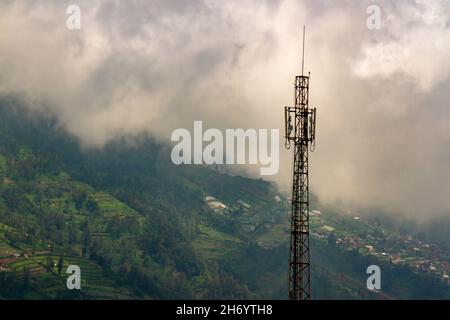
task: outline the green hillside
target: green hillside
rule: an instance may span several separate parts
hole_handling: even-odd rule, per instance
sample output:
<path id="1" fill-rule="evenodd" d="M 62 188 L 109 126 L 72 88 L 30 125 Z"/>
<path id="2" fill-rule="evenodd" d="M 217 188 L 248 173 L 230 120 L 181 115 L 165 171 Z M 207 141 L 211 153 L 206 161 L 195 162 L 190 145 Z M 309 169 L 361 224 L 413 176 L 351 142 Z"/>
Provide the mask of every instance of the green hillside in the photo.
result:
<path id="1" fill-rule="evenodd" d="M 76 141 L 59 130 L 53 121 L 35 115 L 27 116 L 21 108 L 11 107 L 12 102 L 2 101 L 0 111 L 0 296 L 7 299 L 205 299 L 286 298 L 289 229 L 288 202 L 271 183 L 221 173 L 203 166 L 176 167 L 170 163 L 170 149 L 145 136 L 139 137 L 132 146 L 124 141 L 117 141 L 99 150 L 83 150 Z M 330 235 L 319 235 L 321 227 L 329 225 L 336 229 L 336 237 L 363 235 L 378 231 L 337 218 L 332 209 L 324 208 L 322 217 L 313 218 L 313 227 L 318 236 L 312 240 L 314 298 L 366 299 L 411 298 L 448 298 L 448 286 L 430 276 L 418 274 L 409 268 L 394 265 L 359 250 L 347 250 L 329 241 Z M 384 293 L 371 293 L 365 287 L 365 268 L 372 263 L 382 264 L 390 281 Z M 68 265 L 78 265 L 81 270 L 81 291 L 66 289 L 66 270 Z M 316 200 L 314 206 L 320 207 Z"/>

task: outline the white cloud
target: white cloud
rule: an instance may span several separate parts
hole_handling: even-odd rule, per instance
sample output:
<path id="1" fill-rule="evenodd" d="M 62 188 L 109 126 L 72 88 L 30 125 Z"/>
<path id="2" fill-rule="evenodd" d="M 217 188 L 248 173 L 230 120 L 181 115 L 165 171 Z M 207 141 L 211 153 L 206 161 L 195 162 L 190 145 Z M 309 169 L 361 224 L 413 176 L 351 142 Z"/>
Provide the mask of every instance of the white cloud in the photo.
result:
<path id="1" fill-rule="evenodd" d="M 385 20 L 383 26 L 383 32 L 374 32 L 373 36 L 363 42 L 361 56 L 356 62 L 354 69 L 355 74 L 363 78 L 369 78 L 377 76 L 387 79 L 394 75 L 398 74 L 410 77 L 419 90 L 430 90 L 443 81 L 447 80 L 450 74 L 450 65 L 448 61 L 448 52 L 450 52 L 450 28 L 448 24 L 450 16 L 450 4 L 446 1 L 429 1 L 417 0 L 415 1 L 401 1 L 394 5 L 386 3 L 384 7 Z"/>

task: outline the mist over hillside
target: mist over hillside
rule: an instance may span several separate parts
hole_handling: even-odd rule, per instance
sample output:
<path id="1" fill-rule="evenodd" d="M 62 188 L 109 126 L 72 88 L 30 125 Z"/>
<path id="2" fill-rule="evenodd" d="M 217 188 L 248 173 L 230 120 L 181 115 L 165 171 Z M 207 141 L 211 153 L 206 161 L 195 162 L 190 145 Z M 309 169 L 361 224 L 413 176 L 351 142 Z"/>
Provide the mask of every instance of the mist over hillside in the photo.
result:
<path id="1" fill-rule="evenodd" d="M 84 147 L 101 147 L 115 140 L 149 134 L 165 145 L 174 129 L 192 127 L 193 121 L 202 119 L 209 128 L 245 128 L 283 129 L 283 106 L 292 104 L 292 80 L 300 72 L 301 24 L 307 24 L 306 71 L 311 71 L 311 104 L 318 108 L 317 152 L 311 155 L 311 188 L 323 202 L 334 203 L 338 201 L 363 209 L 377 207 L 391 214 L 402 214 L 419 220 L 450 213 L 450 201 L 447 193 L 450 183 L 448 144 L 450 135 L 448 99 L 450 67 L 448 60 L 450 32 L 448 27 L 450 16 L 449 4 L 447 0 L 424 1 L 379 1 L 381 27 L 374 30 L 367 27 L 368 9 L 372 1 L 251 0 L 205 1 L 185 1 L 139 0 L 135 1 L 79 0 L 82 22 L 80 30 L 67 30 L 67 2 L 57 0 L 9 0 L 0 2 L 0 30 L 14 30 L 0 36 L 0 94 L 17 97 L 31 110 L 37 110 L 55 119 L 57 125 L 79 140 Z M 291 153 L 281 151 L 281 171 L 273 180 L 284 190 L 290 190 Z"/>
<path id="2" fill-rule="evenodd" d="M 208 299 L 285 299 L 289 236 L 288 201 L 272 183 L 222 173 L 212 168 L 201 166 L 173 166 L 169 160 L 170 148 L 146 136 L 131 140 L 119 140 L 100 149 L 83 149 L 77 140 L 64 132 L 54 120 L 29 114 L 13 100 L 3 100 L 0 104 L 0 265 L 0 297 L 27 299 L 169 299 L 177 298 Z M 315 299 L 369 299 L 448 298 L 448 286 L 437 277 L 426 272 L 419 273 L 407 265 L 397 265 L 376 256 L 338 244 L 336 240 L 350 236 L 361 241 L 368 235 L 381 236 L 379 246 L 383 246 L 384 237 L 396 238 L 397 228 L 385 229 L 396 221 L 391 215 L 358 225 L 339 209 L 322 205 L 314 195 L 311 207 L 322 210 L 323 217 L 314 217 L 312 246 L 313 290 Z M 369 292 L 365 286 L 367 265 L 376 263 L 383 267 L 383 293 Z M 82 291 L 69 291 L 66 287 L 64 270 L 71 264 L 79 265 L 83 273 Z M 404 224 L 403 233 L 415 237 L 425 230 Z M 335 236 L 322 234 L 322 227 L 333 225 Z"/>

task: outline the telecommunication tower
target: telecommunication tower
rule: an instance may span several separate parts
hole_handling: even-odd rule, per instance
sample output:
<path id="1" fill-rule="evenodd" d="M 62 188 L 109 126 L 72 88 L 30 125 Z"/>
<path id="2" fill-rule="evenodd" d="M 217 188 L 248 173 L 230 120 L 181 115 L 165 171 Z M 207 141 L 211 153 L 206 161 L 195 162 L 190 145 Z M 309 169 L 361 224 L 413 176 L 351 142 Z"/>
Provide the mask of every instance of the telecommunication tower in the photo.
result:
<path id="1" fill-rule="evenodd" d="M 289 299 L 294 300 L 309 300 L 311 297 L 310 285 L 311 287 L 310 274 L 310 256 L 309 237 L 310 233 L 309 214 L 309 185 L 308 152 L 309 150 L 313 151 L 315 146 L 316 112 L 316 108 L 309 108 L 309 90 L 310 74 L 304 76 L 305 27 L 303 27 L 302 73 L 302 75 L 295 78 L 295 92 L 294 107 L 285 107 L 285 130 L 286 148 L 290 149 L 292 142 L 294 146 L 293 178 L 292 197 L 291 232 L 290 247 L 289 270 Z"/>

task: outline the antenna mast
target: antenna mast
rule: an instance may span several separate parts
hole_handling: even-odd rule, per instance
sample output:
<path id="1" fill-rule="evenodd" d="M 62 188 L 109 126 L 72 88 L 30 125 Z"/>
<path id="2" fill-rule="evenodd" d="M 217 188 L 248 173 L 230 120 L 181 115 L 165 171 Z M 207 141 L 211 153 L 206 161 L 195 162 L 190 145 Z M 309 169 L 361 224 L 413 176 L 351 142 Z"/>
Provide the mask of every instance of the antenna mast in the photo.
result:
<path id="1" fill-rule="evenodd" d="M 291 143 L 294 142 L 294 153 L 292 199 L 290 254 L 289 267 L 289 299 L 294 300 L 309 300 L 311 297 L 310 284 L 310 261 L 309 238 L 310 233 L 309 226 L 309 181 L 308 152 L 310 147 L 314 145 L 315 141 L 316 113 L 316 108 L 309 108 L 309 84 L 310 76 L 304 76 L 305 25 L 303 31 L 302 70 L 302 75 L 295 78 L 295 96 L 294 107 L 285 107 L 285 128 L 286 148 L 290 149 Z"/>
<path id="2" fill-rule="evenodd" d="M 304 74 L 304 64 L 305 48 L 305 24 L 303 27 L 303 37 L 302 54 L 302 77 Z"/>

